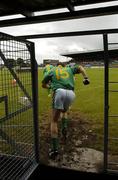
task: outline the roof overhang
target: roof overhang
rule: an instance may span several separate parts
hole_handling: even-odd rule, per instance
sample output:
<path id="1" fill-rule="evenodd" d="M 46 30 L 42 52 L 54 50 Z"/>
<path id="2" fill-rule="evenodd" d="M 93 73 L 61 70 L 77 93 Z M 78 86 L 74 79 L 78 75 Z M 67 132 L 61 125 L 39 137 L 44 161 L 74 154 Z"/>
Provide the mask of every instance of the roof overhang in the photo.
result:
<path id="1" fill-rule="evenodd" d="M 46 22 L 59 21 L 73 19 L 91 17 L 107 15 L 116 14 L 118 13 L 118 5 L 116 4 L 112 6 L 106 6 L 104 5 L 108 2 L 117 2 L 114 0 L 15 0 L 17 1 L 10 0 L 12 1 L 6 0 L 1 0 L 0 3 L 0 17 L 4 16 L 15 15 L 19 15 L 19 14 L 23 15 L 23 18 L 14 18 L 3 20 L 0 21 L 0 27 L 14 26 L 19 25 L 31 24 L 36 23 L 42 23 Z M 64 8 L 68 9 L 68 11 L 53 13 L 46 14 L 45 11 L 61 9 L 65 9 Z M 93 8 L 88 8 L 87 5 L 95 5 L 97 4 L 102 5 L 99 7 L 94 6 Z M 86 7 L 86 8 L 74 11 L 76 6 L 82 7 Z M 35 12 L 44 12 L 44 15 L 35 15 Z M 103 2 L 104 4 L 102 7 Z"/>
<path id="2" fill-rule="evenodd" d="M 104 58 L 104 51 L 102 50 L 92 50 L 94 51 L 90 50 L 92 51 L 81 51 L 73 53 L 61 54 L 64 56 L 73 58 L 75 61 L 80 61 L 78 60 L 87 61 L 94 61 L 103 60 Z M 110 60 L 111 59 L 117 58 L 118 60 L 118 49 L 110 49 L 108 52 Z"/>
<path id="3" fill-rule="evenodd" d="M 72 12 L 74 11 L 74 7 L 77 6 L 87 5 L 99 3 L 110 2 L 114 0 L 14 0 L 16 1 L 12 0 L 11 1 L 7 0 L 0 0 L 0 16 L 5 16 L 17 14 L 21 14 L 28 13 L 28 14 L 33 12 L 42 11 L 57 9 L 62 8 L 68 8 L 69 11 Z"/>

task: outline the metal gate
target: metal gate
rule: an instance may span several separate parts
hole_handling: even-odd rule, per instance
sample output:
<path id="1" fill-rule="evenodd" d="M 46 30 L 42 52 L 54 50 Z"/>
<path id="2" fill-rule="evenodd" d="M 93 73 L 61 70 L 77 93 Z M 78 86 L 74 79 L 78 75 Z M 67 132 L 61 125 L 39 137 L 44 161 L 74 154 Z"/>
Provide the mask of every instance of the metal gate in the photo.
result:
<path id="1" fill-rule="evenodd" d="M 104 116 L 105 114 L 104 123 L 104 168 L 105 172 L 112 173 L 118 173 L 118 133 L 117 129 L 118 123 L 118 82 L 118 55 L 117 53 L 117 58 L 114 60 L 111 59 L 109 53 L 109 49 L 113 49 L 112 48 L 115 44 L 115 48 L 118 49 L 118 43 L 110 42 L 108 34 L 104 34 L 103 36 L 104 42 L 104 48 L 105 72 L 105 103 Z M 115 99 L 116 104 L 115 109 L 113 109 L 113 105 Z"/>
<path id="2" fill-rule="evenodd" d="M 0 179 L 27 179 L 33 171 L 37 166 L 39 161 L 38 152 L 38 111 L 37 94 L 38 90 L 37 81 L 37 65 L 35 60 L 34 51 L 34 44 L 28 41 L 23 41 L 17 38 L 10 36 L 6 34 L 0 33 Z"/>

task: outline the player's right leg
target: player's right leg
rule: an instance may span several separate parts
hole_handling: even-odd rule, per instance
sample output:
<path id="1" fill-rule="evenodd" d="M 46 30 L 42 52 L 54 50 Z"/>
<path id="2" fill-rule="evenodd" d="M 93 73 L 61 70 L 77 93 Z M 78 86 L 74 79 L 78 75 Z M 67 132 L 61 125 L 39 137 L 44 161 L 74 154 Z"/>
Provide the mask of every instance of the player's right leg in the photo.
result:
<path id="1" fill-rule="evenodd" d="M 68 130 L 67 129 L 69 120 L 67 111 L 73 102 L 75 98 L 75 93 L 73 91 L 69 90 L 64 90 L 66 91 L 64 101 L 64 110 L 62 116 L 62 120 L 61 118 L 62 122 L 62 134 L 64 138 L 65 141 L 67 138 L 67 132 Z"/>
<path id="2" fill-rule="evenodd" d="M 51 159 L 55 159 L 55 158 L 58 154 L 59 145 L 58 134 L 58 123 L 57 125 L 58 121 L 58 120 L 60 116 L 60 110 L 53 109 L 53 117 L 51 121 L 51 128 L 50 126 L 51 130 L 51 148 L 49 152 L 49 155 Z"/>
<path id="3" fill-rule="evenodd" d="M 49 151 L 49 156 L 51 159 L 55 159 L 58 154 L 59 145 L 58 132 L 58 119 L 59 121 L 61 111 L 60 110 L 61 107 L 60 106 L 61 102 L 60 104 L 60 99 L 57 92 L 54 92 L 52 99 L 52 104 L 53 112 L 52 110 L 53 118 L 51 120 L 51 128 L 50 126 L 51 130 L 51 149 Z"/>

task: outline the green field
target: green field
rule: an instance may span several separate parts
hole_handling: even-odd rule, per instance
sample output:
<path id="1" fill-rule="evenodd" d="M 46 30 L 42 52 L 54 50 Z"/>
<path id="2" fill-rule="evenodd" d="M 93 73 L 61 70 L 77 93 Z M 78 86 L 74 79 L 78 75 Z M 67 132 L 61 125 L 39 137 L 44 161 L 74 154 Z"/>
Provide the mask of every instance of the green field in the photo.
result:
<path id="1" fill-rule="evenodd" d="M 82 83 L 83 79 L 81 75 L 76 75 L 75 90 L 76 98 L 71 108 L 70 113 L 71 115 L 76 114 L 80 116 L 83 122 L 87 121 L 89 124 L 89 129 L 92 130 L 92 134 L 94 134 L 96 138 L 96 142 L 88 144 L 87 146 L 100 150 L 103 150 L 104 125 L 104 68 L 87 68 L 86 70 L 90 80 L 90 85 L 86 86 Z M 33 140 L 33 136 L 31 132 L 33 132 L 32 128 L 33 124 L 31 116 L 32 116 L 32 110 L 28 110 L 18 117 L 17 116 L 13 118 L 9 121 L 0 124 L 6 128 L 6 132 L 10 132 L 10 136 L 15 136 L 15 133 L 18 133 L 17 138 L 18 142 L 22 139 L 23 142 L 27 142 L 27 138 L 21 138 L 27 136 L 32 138 L 29 138 L 29 144 Z M 6 73 L 4 77 L 0 76 L 0 96 L 7 94 L 9 96 L 9 112 L 15 110 L 23 106 L 18 102 L 19 97 L 24 95 L 22 91 L 20 91 L 19 87 L 14 87 L 11 84 L 12 77 L 10 74 L 8 80 L 7 77 L 8 73 L 6 69 Z M 49 123 L 51 116 L 51 97 L 48 97 L 47 91 L 41 87 L 41 82 L 43 78 L 43 70 L 39 68 L 38 73 L 38 78 L 39 92 L 38 96 L 39 108 L 39 125 Z M 109 95 L 109 115 L 117 115 L 118 109 L 118 93 L 112 92 Z M 118 131 L 117 122 L 118 118 L 109 118 L 109 137 L 113 137 L 118 138 Z M 118 81 L 118 68 L 109 68 L 109 81 Z M 109 147 L 110 152 L 117 155 L 118 144 L 117 140 L 110 140 Z M 27 79 L 25 73 L 21 74 L 22 81 L 24 81 L 26 89 L 31 93 L 31 90 L 29 85 L 31 78 L 27 75 Z M 4 111 L 4 104 L 2 101 L 0 104 L 0 120 L 4 116 L 5 112 Z M 118 90 L 118 84 L 109 84 L 109 89 Z M 7 131 L 11 128 L 3 125 L 16 125 L 20 126 L 11 131 Z M 5 87 L 5 91 L 2 87 L 3 80 L 6 80 L 8 87 Z M 31 125 L 31 127 L 23 129 L 20 125 Z M 23 133 L 21 137 L 20 131 Z M 13 104 L 11 109 L 10 104 Z M 14 93 L 14 96 L 11 95 Z M 16 92 L 15 89 L 16 88 Z"/>

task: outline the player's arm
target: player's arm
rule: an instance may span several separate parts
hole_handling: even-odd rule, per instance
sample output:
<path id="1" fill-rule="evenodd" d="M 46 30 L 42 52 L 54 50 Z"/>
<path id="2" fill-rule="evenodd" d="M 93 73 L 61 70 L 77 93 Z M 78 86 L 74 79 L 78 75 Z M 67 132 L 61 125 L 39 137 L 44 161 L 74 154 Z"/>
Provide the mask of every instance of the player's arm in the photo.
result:
<path id="1" fill-rule="evenodd" d="M 48 89 L 50 88 L 49 84 L 42 83 L 42 87 Z"/>
<path id="2" fill-rule="evenodd" d="M 81 73 L 82 74 L 84 79 L 83 80 L 83 84 L 86 85 L 90 84 L 89 78 L 88 77 L 86 71 L 83 66 L 80 65 L 78 68 L 79 73 Z"/>
<path id="3" fill-rule="evenodd" d="M 78 68 L 78 72 L 82 74 L 83 76 L 83 78 L 87 78 L 87 74 L 83 66 L 80 65 Z"/>
<path id="4" fill-rule="evenodd" d="M 74 70 L 73 73 L 74 74 L 80 74 L 81 73 L 84 79 L 83 80 L 84 85 L 88 85 L 90 82 L 88 77 L 86 71 L 83 66 L 79 65 L 80 66 L 76 66 L 73 70 Z"/>
<path id="5" fill-rule="evenodd" d="M 50 87 L 49 83 L 52 79 L 52 74 L 47 74 L 49 75 L 46 75 L 42 81 L 42 87 L 45 88 L 49 89 Z"/>

